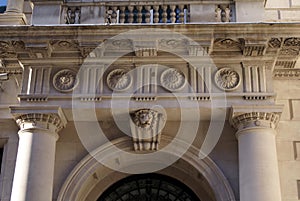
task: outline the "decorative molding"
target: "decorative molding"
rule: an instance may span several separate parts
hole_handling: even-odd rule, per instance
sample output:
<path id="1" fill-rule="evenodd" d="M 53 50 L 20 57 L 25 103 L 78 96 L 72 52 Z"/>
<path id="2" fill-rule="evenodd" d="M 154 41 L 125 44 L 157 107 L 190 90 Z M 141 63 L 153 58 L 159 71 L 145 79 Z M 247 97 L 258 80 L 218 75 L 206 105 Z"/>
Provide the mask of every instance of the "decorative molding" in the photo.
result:
<path id="1" fill-rule="evenodd" d="M 132 137 L 135 151 L 145 151 L 158 150 L 161 136 L 161 131 L 165 124 L 162 114 L 157 112 L 157 111 L 150 109 L 142 109 L 132 112 L 131 114 L 130 127 L 131 127 Z"/>
<path id="2" fill-rule="evenodd" d="M 209 45 L 203 46 L 205 45 L 190 45 L 188 48 L 189 56 L 204 56 L 209 55 L 210 51 L 210 47 Z"/>
<path id="3" fill-rule="evenodd" d="M 266 45 L 248 45 L 246 44 L 243 49 L 243 55 L 246 56 L 263 56 L 265 54 L 266 50 Z"/>
<path id="4" fill-rule="evenodd" d="M 31 130 L 35 129 L 44 130 L 48 130 L 54 133 L 55 134 L 60 131 L 60 130 L 66 126 L 67 122 L 66 118 L 62 110 L 59 106 L 33 106 L 35 107 L 29 106 L 11 106 L 10 109 L 11 113 L 16 121 L 16 122 L 20 128 L 21 132 L 23 130 Z"/>
<path id="5" fill-rule="evenodd" d="M 294 47 L 292 46 L 290 47 L 283 47 L 280 51 L 280 55 L 287 56 L 297 56 L 299 55 L 299 51 L 300 51 L 298 47 Z"/>
<path id="6" fill-rule="evenodd" d="M 127 70 L 123 69 L 114 69 L 116 70 L 112 70 L 107 76 L 107 84 L 110 89 L 114 91 L 124 91 L 128 89 L 131 86 L 132 82 L 132 77 L 128 72 Z"/>
<path id="7" fill-rule="evenodd" d="M 23 69 L 21 68 L 6 68 L 0 67 L 0 73 L 16 74 L 22 74 L 23 73 Z"/>
<path id="8" fill-rule="evenodd" d="M 242 97 L 246 100 L 265 100 L 269 97 L 267 96 L 262 96 L 254 95 L 256 96 L 247 95 Z"/>
<path id="9" fill-rule="evenodd" d="M 66 40 L 61 40 L 57 41 L 52 41 L 51 44 L 55 50 L 60 50 L 58 51 L 65 50 L 75 50 L 77 51 L 79 46 L 77 41 L 71 40 L 70 41 Z"/>
<path id="10" fill-rule="evenodd" d="M 133 98 L 135 99 L 133 100 L 140 102 L 145 102 L 156 101 L 157 99 L 157 97 L 153 96 L 138 96 Z"/>
<path id="11" fill-rule="evenodd" d="M 56 73 L 53 78 L 53 85 L 55 89 L 61 92 L 69 92 L 73 90 L 76 86 L 78 84 L 78 80 L 76 76 L 76 72 L 68 69 L 63 69 Z"/>
<path id="12" fill-rule="evenodd" d="M 189 96 L 190 100 L 197 101 L 209 101 L 210 100 L 210 96 L 190 96 L 190 98 Z"/>
<path id="13" fill-rule="evenodd" d="M 275 66 L 275 68 L 294 68 L 296 64 L 296 61 L 294 60 L 295 61 L 291 60 L 293 61 L 287 60 L 277 60 Z"/>
<path id="14" fill-rule="evenodd" d="M 118 40 L 113 40 L 111 43 L 114 47 L 120 49 L 120 48 L 122 49 L 131 48 L 133 47 L 132 40 L 128 39 L 120 39 Z"/>
<path id="15" fill-rule="evenodd" d="M 277 79 L 300 79 L 300 69 L 275 69 L 273 73 L 274 78 Z"/>
<path id="16" fill-rule="evenodd" d="M 157 49 L 151 48 L 135 48 L 135 55 L 138 57 L 146 57 L 157 56 Z"/>
<path id="17" fill-rule="evenodd" d="M 178 91 L 182 89 L 185 85 L 186 84 L 186 80 L 184 74 L 180 71 L 176 69 L 174 69 L 168 68 L 170 69 L 166 69 L 161 75 L 160 82 L 161 80 L 161 85 L 166 89 L 170 91 Z"/>
<path id="18" fill-rule="evenodd" d="M 24 114 L 17 117 L 16 116 L 16 121 L 21 130 L 32 129 L 50 129 L 50 125 L 51 125 L 55 126 L 54 130 L 56 133 L 61 130 L 64 126 L 64 125 L 60 118 L 57 114 L 52 114 L 34 113 L 30 113 L 28 114 Z"/>
<path id="19" fill-rule="evenodd" d="M 276 49 L 281 47 L 282 45 L 282 39 L 280 38 L 271 38 L 268 42 L 268 47 L 272 48 L 276 48 Z"/>
<path id="20" fill-rule="evenodd" d="M 172 49 L 174 52 L 174 49 L 177 49 L 182 47 L 186 47 L 188 45 L 188 41 L 184 39 L 161 39 L 158 44 L 164 49 L 165 48 Z"/>
<path id="21" fill-rule="evenodd" d="M 230 68 L 222 68 L 217 71 L 215 75 L 215 82 L 218 87 L 223 90 L 230 91 L 235 90 L 239 85 L 241 81 L 240 76 L 238 73 Z"/>
<path id="22" fill-rule="evenodd" d="M 102 100 L 102 97 L 81 97 L 80 100 L 84 102 L 97 102 Z"/>
<path id="23" fill-rule="evenodd" d="M 243 105 L 245 106 L 240 105 L 238 106 L 232 106 L 231 111 L 231 113 L 229 117 L 229 121 L 232 126 L 239 131 L 243 130 L 243 129 L 259 127 L 260 128 L 271 128 L 275 129 L 277 126 L 279 122 L 281 114 L 283 110 L 283 105 Z"/>
<path id="24" fill-rule="evenodd" d="M 284 40 L 284 46 L 296 46 L 300 47 L 300 38 L 296 38 L 292 37 L 294 38 L 288 38 Z"/>
<path id="25" fill-rule="evenodd" d="M 220 48 L 223 49 L 238 49 L 236 48 L 240 49 L 241 48 L 241 44 L 240 41 L 238 41 L 228 38 L 223 39 L 221 38 L 217 38 L 219 39 L 215 39 L 214 43 L 214 47 Z"/>
<path id="26" fill-rule="evenodd" d="M 240 130 L 247 128 L 254 127 L 263 127 L 276 128 L 278 123 L 279 123 L 280 117 L 280 113 L 268 112 L 251 112 L 247 113 L 244 113 L 240 115 L 236 116 L 232 118 L 231 123 L 232 125 L 235 129 Z"/>

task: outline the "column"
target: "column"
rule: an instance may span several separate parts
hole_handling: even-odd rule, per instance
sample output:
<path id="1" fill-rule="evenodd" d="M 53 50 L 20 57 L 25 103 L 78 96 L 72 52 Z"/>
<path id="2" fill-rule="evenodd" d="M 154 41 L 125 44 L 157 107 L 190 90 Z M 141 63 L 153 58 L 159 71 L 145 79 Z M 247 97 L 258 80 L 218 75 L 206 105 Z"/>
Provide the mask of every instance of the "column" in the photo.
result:
<path id="1" fill-rule="evenodd" d="M 276 142 L 275 138 L 276 134 L 275 128 L 279 121 L 281 111 L 280 107 L 275 107 L 271 108 L 264 108 L 266 109 L 252 107 L 252 108 L 233 107 L 231 123 L 237 129 L 236 136 L 238 140 L 239 162 L 239 177 L 240 197 L 240 201 L 264 201 L 268 200 L 277 201 L 281 201 L 281 193 L 279 177 L 278 165 L 276 147 Z"/>
<path id="2" fill-rule="evenodd" d="M 24 109 L 22 108 L 11 108 L 13 114 L 20 129 L 18 133 L 19 137 L 19 143 L 15 169 L 12 190 L 11 201 L 52 201 L 53 182 L 54 172 L 55 152 L 56 142 L 58 138 L 58 131 L 63 128 L 66 122 L 64 117 L 60 109 L 56 112 L 54 112 L 55 108 L 47 109 L 43 108 L 43 111 L 39 111 L 35 108 L 25 109 L 35 113 L 28 113 L 22 114 Z"/>
<path id="3" fill-rule="evenodd" d="M 6 12 L 21 13 L 23 13 L 24 0 L 8 0 L 7 3 L 7 5 Z"/>

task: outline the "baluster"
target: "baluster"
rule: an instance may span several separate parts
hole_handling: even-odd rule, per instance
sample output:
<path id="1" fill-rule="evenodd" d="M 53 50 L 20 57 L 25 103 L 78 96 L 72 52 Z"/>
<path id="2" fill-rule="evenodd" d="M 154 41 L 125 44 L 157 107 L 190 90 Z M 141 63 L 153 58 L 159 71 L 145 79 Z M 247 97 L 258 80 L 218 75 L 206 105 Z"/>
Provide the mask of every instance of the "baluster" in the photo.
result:
<path id="1" fill-rule="evenodd" d="M 179 5 L 179 11 L 180 9 L 179 18 L 180 23 L 184 23 L 184 5 Z"/>
<path id="2" fill-rule="evenodd" d="M 74 12 L 74 24 L 80 24 L 80 8 L 76 8 Z"/>
<path id="3" fill-rule="evenodd" d="M 216 20 L 217 22 L 221 22 L 222 18 L 221 20 L 221 13 L 222 11 L 218 6 L 215 11 L 216 15 Z"/>
<path id="4" fill-rule="evenodd" d="M 146 23 L 150 23 L 150 16 L 151 16 L 150 12 L 151 6 L 145 6 L 146 12 L 145 17 L 145 21 Z"/>
<path id="5" fill-rule="evenodd" d="M 153 6 L 154 14 L 153 13 L 154 17 L 153 15 L 153 21 L 154 23 L 158 23 L 159 21 L 159 7 L 160 6 L 157 5 Z"/>
<path id="6" fill-rule="evenodd" d="M 111 17 L 112 17 L 111 22 L 115 24 L 116 22 L 117 24 L 117 7 L 115 6 L 113 7 L 112 8 L 112 12 L 113 10 Z"/>
<path id="7" fill-rule="evenodd" d="M 231 12 L 230 8 L 226 7 L 225 10 L 225 22 L 230 22 L 230 16 Z"/>
<path id="8" fill-rule="evenodd" d="M 168 6 L 166 5 L 164 5 L 162 6 L 163 10 L 162 17 L 162 21 L 163 23 L 167 23 L 167 10 Z"/>
<path id="9" fill-rule="evenodd" d="M 112 15 L 113 11 L 110 9 L 112 8 L 106 7 L 106 12 L 105 23 L 110 24 L 112 23 Z"/>
<path id="10" fill-rule="evenodd" d="M 171 12 L 170 15 L 171 19 L 171 23 L 175 23 L 176 21 L 176 15 L 175 8 L 176 10 L 176 5 L 170 5 Z"/>
<path id="11" fill-rule="evenodd" d="M 121 6 L 120 9 L 120 14 L 119 17 L 120 15 L 119 23 L 124 24 L 125 22 L 125 6 Z"/>
<path id="12" fill-rule="evenodd" d="M 142 18 L 143 14 L 142 13 L 143 6 L 139 5 L 137 7 L 138 12 L 137 15 L 137 23 L 142 23 Z"/>
<path id="13" fill-rule="evenodd" d="M 134 15 L 133 11 L 134 7 L 132 6 L 128 6 L 129 13 L 128 16 L 128 23 L 133 23 L 134 17 L 133 19 Z"/>

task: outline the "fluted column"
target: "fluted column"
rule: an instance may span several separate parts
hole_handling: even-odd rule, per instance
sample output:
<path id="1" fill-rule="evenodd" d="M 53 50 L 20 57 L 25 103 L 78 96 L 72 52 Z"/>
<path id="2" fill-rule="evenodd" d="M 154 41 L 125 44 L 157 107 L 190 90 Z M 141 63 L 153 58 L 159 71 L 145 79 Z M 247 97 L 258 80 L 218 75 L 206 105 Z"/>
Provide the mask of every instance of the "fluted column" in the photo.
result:
<path id="1" fill-rule="evenodd" d="M 55 152 L 56 142 L 58 138 L 58 132 L 65 125 L 66 121 L 60 109 L 56 110 L 55 108 L 39 110 L 32 108 L 31 113 L 19 114 L 24 112 L 24 108 L 11 108 L 13 114 L 20 129 L 18 133 L 19 135 L 19 143 L 16 163 L 12 190 L 11 201 L 52 201 L 53 182 L 54 170 Z"/>
<path id="2" fill-rule="evenodd" d="M 236 136 L 238 140 L 239 156 L 239 175 L 240 197 L 240 201 L 264 201 L 268 200 L 277 201 L 281 201 L 281 193 L 279 177 L 278 165 L 276 147 L 276 141 L 275 139 L 276 133 L 275 129 L 280 119 L 281 108 L 276 106 L 265 108 L 255 108 L 255 106 L 246 108 L 240 107 L 233 107 L 231 123 L 237 129 Z"/>

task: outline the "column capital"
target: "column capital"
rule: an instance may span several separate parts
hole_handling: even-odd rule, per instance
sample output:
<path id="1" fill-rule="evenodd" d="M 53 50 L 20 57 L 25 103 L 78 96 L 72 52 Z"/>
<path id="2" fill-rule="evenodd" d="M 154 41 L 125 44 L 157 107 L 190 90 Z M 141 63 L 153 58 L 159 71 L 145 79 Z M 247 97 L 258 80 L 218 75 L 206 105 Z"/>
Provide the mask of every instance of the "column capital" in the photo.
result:
<path id="1" fill-rule="evenodd" d="M 21 131 L 30 130 L 47 130 L 54 133 L 57 133 L 66 125 L 67 121 L 64 114 L 63 113 L 62 109 L 58 106 L 48 106 L 50 107 L 44 106 L 39 107 L 25 106 L 11 106 L 10 109 L 13 116 Z"/>
<path id="2" fill-rule="evenodd" d="M 264 106 L 252 105 L 249 105 L 245 106 L 232 106 L 229 121 L 232 126 L 239 131 L 244 129 L 251 128 L 259 127 L 260 128 L 271 128 L 275 129 L 278 125 L 283 108 L 283 106 L 281 105 L 270 105 Z"/>

